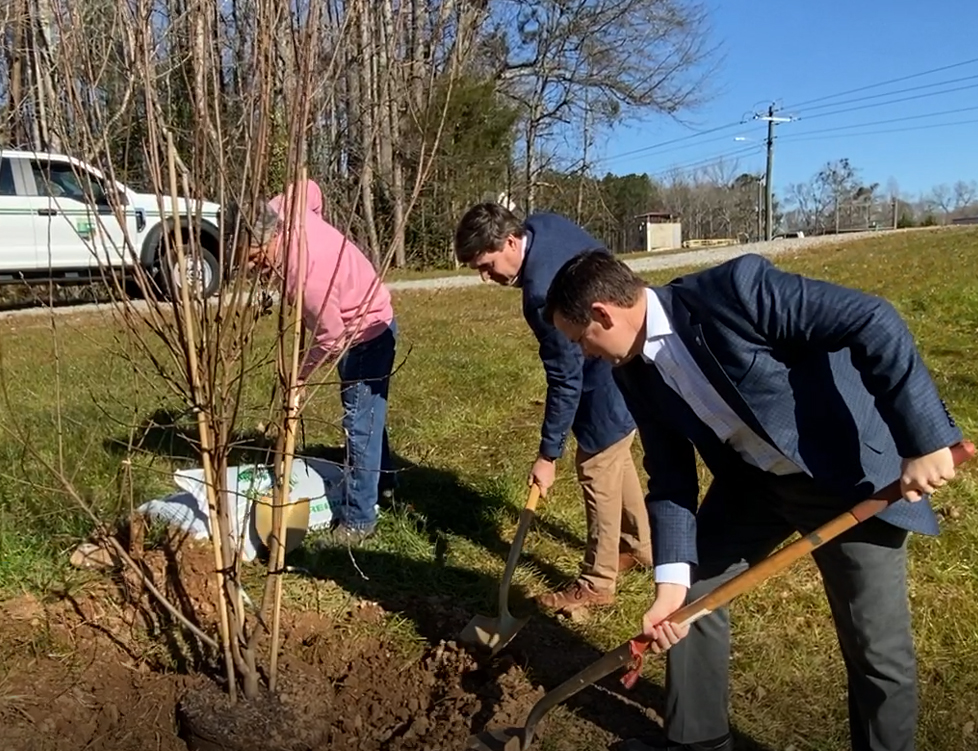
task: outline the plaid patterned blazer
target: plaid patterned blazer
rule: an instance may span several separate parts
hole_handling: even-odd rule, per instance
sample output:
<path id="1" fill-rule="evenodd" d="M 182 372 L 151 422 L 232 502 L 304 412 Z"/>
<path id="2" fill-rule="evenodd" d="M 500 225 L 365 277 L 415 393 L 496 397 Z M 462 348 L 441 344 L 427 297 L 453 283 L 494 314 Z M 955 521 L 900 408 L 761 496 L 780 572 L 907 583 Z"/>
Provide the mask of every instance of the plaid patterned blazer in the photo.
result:
<path id="1" fill-rule="evenodd" d="M 963 439 L 942 400 L 904 322 L 889 302 L 863 292 L 781 271 L 761 255 L 750 254 L 654 288 L 676 332 L 719 394 L 762 439 L 769 441 L 842 503 L 854 504 L 899 478 L 901 458 L 922 455 Z M 698 493 L 694 446 L 715 478 L 743 467 L 742 458 L 722 441 L 662 379 L 654 366 L 637 357 L 614 369 L 614 376 L 637 423 L 645 455 L 645 468 L 650 477 L 646 501 L 652 526 L 655 563 L 697 562 L 695 517 Z M 933 535 L 939 532 L 936 516 L 927 501 L 912 504 L 902 499 L 880 514 L 880 518 L 908 530 Z"/>

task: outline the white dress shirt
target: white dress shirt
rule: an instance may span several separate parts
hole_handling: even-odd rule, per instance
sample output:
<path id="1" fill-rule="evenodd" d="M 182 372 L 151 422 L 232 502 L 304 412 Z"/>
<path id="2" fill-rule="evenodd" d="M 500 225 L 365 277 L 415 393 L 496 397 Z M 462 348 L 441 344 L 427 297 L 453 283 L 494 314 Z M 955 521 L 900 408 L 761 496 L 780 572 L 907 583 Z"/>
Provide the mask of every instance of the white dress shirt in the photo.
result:
<path id="1" fill-rule="evenodd" d="M 525 260 L 527 247 L 529 238 L 525 234 L 520 240 L 520 263 L 516 275 L 511 283 L 514 286 L 519 284 L 522 280 L 522 274 L 523 264 Z"/>
<path id="2" fill-rule="evenodd" d="M 643 360 L 655 365 L 666 384 L 680 396 L 706 425 L 712 429 L 719 439 L 738 452 L 745 461 L 763 470 L 780 475 L 798 473 L 802 470 L 774 447 L 759 437 L 734 411 L 722 398 L 705 376 L 679 336 L 675 332 L 658 297 L 652 289 L 646 288 L 647 305 L 646 338 L 642 353 Z M 680 562 L 655 566 L 655 579 L 657 583 L 678 583 L 688 587 L 690 583 L 689 563 Z"/>

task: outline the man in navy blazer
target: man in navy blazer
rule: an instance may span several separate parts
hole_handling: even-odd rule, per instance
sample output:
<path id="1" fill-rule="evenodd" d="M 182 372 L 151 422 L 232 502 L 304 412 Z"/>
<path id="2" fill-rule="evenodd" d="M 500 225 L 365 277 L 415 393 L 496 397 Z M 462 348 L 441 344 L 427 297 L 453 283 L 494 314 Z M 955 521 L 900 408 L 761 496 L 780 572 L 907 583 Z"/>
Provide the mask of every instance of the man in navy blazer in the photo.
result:
<path id="1" fill-rule="evenodd" d="M 531 468 L 529 479 L 538 483 L 544 497 L 555 478 L 555 461 L 562 456 L 570 433 L 577 439 L 576 468 L 585 503 L 587 526 L 587 543 L 580 577 L 566 589 L 539 598 L 541 605 L 563 612 L 613 604 L 618 573 L 634 566 L 651 566 L 650 532 L 641 483 L 630 451 L 637 429 L 613 378 L 611 366 L 600 359 L 584 359 L 580 350 L 543 318 L 545 298 L 553 276 L 562 265 L 577 254 L 599 244 L 580 227 L 560 215 L 536 212 L 522 222 L 508 209 L 496 203 L 481 203 L 469 208 L 456 229 L 455 250 L 458 259 L 498 284 L 521 288 L 523 315 L 537 339 L 548 386 L 538 454 Z"/>
<path id="2" fill-rule="evenodd" d="M 892 306 L 877 296 L 782 271 L 754 253 L 651 289 L 623 264 L 599 250 L 578 255 L 559 270 L 549 291 L 545 316 L 586 353 L 609 360 L 639 428 L 649 480 L 646 500 L 652 525 L 656 596 L 642 629 L 667 656 L 666 733 L 672 750 L 732 749 L 728 716 L 729 615 L 724 608 L 684 628 L 668 622 L 668 615 L 766 556 L 795 531 L 807 533 L 900 477 L 903 499 L 813 553 L 828 597 L 848 675 L 851 744 L 854 751 L 912 751 L 917 717 L 916 670 L 906 583 L 907 533 L 937 534 L 940 530 L 928 496 L 955 474 L 949 447 L 963 438 L 937 391 L 907 327 Z M 714 477 L 699 510 L 695 447 Z M 628 750 L 655 748 L 633 739 Z"/>

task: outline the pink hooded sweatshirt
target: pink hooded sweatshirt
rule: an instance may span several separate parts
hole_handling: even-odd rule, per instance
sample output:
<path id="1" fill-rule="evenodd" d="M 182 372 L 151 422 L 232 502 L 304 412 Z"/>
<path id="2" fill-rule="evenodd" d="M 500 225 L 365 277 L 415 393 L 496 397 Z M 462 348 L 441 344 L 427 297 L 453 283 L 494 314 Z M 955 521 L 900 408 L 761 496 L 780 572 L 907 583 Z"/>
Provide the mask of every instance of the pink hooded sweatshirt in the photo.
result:
<path id="1" fill-rule="evenodd" d="M 347 344 L 351 346 L 376 338 L 387 329 L 394 317 L 390 293 L 363 252 L 337 229 L 322 218 L 322 191 L 315 181 L 307 180 L 305 184 L 305 268 L 300 275 L 299 198 L 296 199 L 293 239 L 288 248 L 288 276 L 285 287 L 289 300 L 295 301 L 300 278 L 304 278 L 303 321 L 307 331 L 307 350 L 303 354 L 300 370 L 300 381 L 305 382 L 311 373 L 324 362 L 338 356 Z M 268 203 L 287 223 L 285 194 L 279 194 Z"/>

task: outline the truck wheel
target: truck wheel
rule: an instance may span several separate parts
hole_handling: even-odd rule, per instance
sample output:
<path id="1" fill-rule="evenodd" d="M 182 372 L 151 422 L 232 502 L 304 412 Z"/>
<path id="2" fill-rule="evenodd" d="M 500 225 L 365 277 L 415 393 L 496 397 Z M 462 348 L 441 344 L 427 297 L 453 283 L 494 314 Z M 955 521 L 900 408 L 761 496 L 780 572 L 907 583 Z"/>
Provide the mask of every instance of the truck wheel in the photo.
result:
<path id="1" fill-rule="evenodd" d="M 186 256 L 186 262 L 187 280 L 191 285 L 190 289 L 192 298 L 205 299 L 214 295 L 220 287 L 221 279 L 220 267 L 217 259 L 208 249 L 201 247 L 199 251 L 199 257 Z M 168 295 L 171 300 L 178 300 L 182 291 L 183 281 L 180 271 L 180 265 L 175 250 L 171 250 L 161 261 L 160 268 Z"/>

